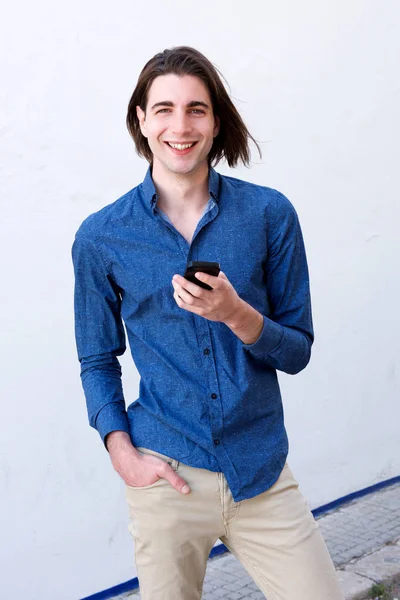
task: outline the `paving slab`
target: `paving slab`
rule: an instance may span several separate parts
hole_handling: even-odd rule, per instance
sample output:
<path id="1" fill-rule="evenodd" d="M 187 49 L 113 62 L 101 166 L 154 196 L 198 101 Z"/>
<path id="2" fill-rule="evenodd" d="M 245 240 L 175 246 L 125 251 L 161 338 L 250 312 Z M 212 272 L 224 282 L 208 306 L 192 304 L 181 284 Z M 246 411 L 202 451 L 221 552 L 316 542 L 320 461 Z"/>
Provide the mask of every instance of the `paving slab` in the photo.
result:
<path id="1" fill-rule="evenodd" d="M 354 559 L 379 549 L 385 544 L 400 537 L 400 483 L 389 487 L 352 501 L 333 511 L 317 519 L 320 528 L 335 566 L 339 567 Z"/>
<path id="2" fill-rule="evenodd" d="M 355 573 L 340 569 L 337 572 L 339 584 L 345 600 L 364 600 L 367 596 L 374 582 L 373 580 Z"/>
<path id="3" fill-rule="evenodd" d="M 400 580 L 400 546 L 397 544 L 391 544 L 372 554 L 366 556 L 345 566 L 345 570 L 372 579 L 378 583 L 384 583 Z"/>

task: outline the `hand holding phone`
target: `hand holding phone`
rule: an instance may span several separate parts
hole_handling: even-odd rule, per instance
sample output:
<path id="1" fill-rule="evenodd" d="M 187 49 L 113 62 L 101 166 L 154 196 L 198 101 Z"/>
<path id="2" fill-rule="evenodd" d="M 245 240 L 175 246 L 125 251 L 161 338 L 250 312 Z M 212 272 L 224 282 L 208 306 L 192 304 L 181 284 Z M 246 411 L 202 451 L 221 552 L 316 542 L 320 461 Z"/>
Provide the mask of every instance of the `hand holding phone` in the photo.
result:
<path id="1" fill-rule="evenodd" d="M 207 290 L 212 290 L 212 287 L 196 278 L 195 275 L 196 272 L 202 272 L 214 276 L 218 277 L 220 270 L 220 265 L 218 262 L 198 261 L 189 261 L 187 264 L 185 273 L 184 278 Z"/>

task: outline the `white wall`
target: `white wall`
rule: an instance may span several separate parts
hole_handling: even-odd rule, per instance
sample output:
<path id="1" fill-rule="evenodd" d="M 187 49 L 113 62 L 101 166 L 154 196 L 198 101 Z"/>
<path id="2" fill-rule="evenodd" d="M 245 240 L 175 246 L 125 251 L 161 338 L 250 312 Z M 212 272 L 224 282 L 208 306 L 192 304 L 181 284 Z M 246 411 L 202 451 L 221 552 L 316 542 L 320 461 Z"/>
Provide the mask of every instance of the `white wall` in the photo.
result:
<path id="1" fill-rule="evenodd" d="M 312 507 L 400 473 L 399 436 L 399 173 L 398 164 L 400 85 L 398 20 L 400 13 L 398 2 L 297 0 L 230 2 L 134 2 L 126 0 L 55 3 L 48 0 L 26 1 L 4 7 L 0 30 L 1 50 L 0 177 L 1 199 L 1 355 L 0 500 L 1 506 L 0 597 L 26 600 L 73 600 L 128 580 L 135 575 L 122 485 L 114 474 L 98 435 L 88 427 L 73 337 L 71 243 L 82 218 L 125 193 L 142 179 L 147 164 L 137 158 L 124 124 L 126 106 L 141 66 L 156 52 L 172 45 L 190 44 L 204 52 L 225 73 L 238 106 L 254 135 L 263 142 L 264 158 L 250 170 L 238 169 L 233 175 L 281 189 L 298 208 L 306 240 L 312 281 L 316 336 L 313 359 L 307 370 L 296 377 L 281 377 L 287 424 L 291 442 L 290 462 Z M 126 398 L 135 400 L 138 379 L 128 353 L 124 358 Z"/>

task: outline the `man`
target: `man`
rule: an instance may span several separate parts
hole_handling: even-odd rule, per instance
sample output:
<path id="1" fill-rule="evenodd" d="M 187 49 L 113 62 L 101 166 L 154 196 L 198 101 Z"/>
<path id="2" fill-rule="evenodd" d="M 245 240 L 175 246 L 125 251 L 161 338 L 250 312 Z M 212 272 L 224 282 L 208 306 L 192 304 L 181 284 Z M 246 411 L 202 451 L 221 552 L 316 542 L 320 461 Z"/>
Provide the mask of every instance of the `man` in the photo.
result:
<path id="1" fill-rule="evenodd" d="M 288 447 L 276 370 L 296 374 L 308 364 L 313 337 L 307 266 L 301 231 L 294 208 L 281 192 L 217 174 L 212 167 L 224 157 L 230 166 L 250 162 L 249 139 L 254 141 L 230 99 L 215 68 L 201 53 L 189 47 L 177 47 L 154 56 L 143 68 L 128 107 L 127 124 L 138 151 L 151 164 L 143 182 L 121 198 L 85 220 L 76 235 L 73 252 L 76 280 L 76 337 L 90 424 L 98 430 L 109 452 L 113 466 L 125 482 L 142 600 L 199 600 L 209 552 L 218 538 L 234 553 L 270 600 L 337 600 L 341 598 L 333 566 L 320 533 L 286 462 Z M 133 358 L 141 377 L 139 399 L 125 408 L 118 357 L 125 351 L 124 321 Z M 222 270 L 218 276 L 199 273 L 197 279 L 212 287 L 207 290 L 183 277 L 188 260 L 218 262 Z"/>

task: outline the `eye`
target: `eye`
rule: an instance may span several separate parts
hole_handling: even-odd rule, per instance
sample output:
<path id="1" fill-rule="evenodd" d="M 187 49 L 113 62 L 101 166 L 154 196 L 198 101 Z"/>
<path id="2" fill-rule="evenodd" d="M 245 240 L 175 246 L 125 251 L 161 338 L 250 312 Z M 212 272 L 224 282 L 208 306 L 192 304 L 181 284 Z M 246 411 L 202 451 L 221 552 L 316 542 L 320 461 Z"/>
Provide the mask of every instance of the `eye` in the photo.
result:
<path id="1" fill-rule="evenodd" d="M 164 109 L 160 109 L 156 111 L 156 114 L 162 113 L 166 113 L 170 111 L 170 109 L 168 108 L 162 108 Z"/>
<path id="2" fill-rule="evenodd" d="M 195 114 L 205 114 L 205 111 L 201 109 L 192 109 L 192 111 L 191 112 Z"/>

